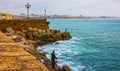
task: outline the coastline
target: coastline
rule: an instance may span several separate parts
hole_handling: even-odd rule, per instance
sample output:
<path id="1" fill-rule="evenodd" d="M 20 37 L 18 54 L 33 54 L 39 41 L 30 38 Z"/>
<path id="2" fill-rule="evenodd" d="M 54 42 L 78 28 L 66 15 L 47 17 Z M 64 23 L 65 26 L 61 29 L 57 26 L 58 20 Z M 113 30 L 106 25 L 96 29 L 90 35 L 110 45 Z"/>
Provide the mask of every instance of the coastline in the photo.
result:
<path id="1" fill-rule="evenodd" d="M 36 59 L 37 58 L 33 56 L 33 55 L 26 51 L 24 49 L 21 45 L 22 44 L 14 42 L 11 38 L 10 38 L 0 31 L 0 64 L 1 62 L 0 67 L 0 71 L 32 71 L 30 70 L 35 71 L 49 71 L 47 67 Z"/>
<path id="2" fill-rule="evenodd" d="M 44 60 L 44 63 L 43 63 L 50 71 L 70 71 L 70 68 L 68 66 L 64 66 L 62 68 L 59 66 L 57 64 L 55 65 L 55 69 L 52 69 L 51 65 L 52 65 L 51 60 L 48 59 L 46 56 L 46 54 L 45 53 L 40 53 L 40 51 L 38 51 L 36 48 L 39 46 L 45 46 L 45 45 L 48 45 L 53 43 L 59 40 L 66 40 L 72 38 L 70 37 L 69 38 L 67 37 L 67 38 L 60 38 L 60 39 L 58 39 L 56 38 L 56 39 L 54 39 L 54 41 L 53 41 L 52 42 L 50 41 L 50 42 L 49 41 L 47 42 L 46 41 L 44 43 L 42 42 L 42 45 L 41 42 L 38 41 L 37 40 L 33 40 L 31 41 L 31 39 L 27 41 L 26 39 L 27 43 L 28 43 L 28 46 L 30 45 L 30 47 L 23 47 L 25 50 L 31 54 L 36 57 L 37 60 L 39 60 L 42 63 L 42 60 Z M 46 40 L 49 40 L 49 37 Z M 67 33 L 66 31 L 65 33 Z M 66 68 L 68 68 L 66 69 Z M 63 69 L 65 69 L 63 70 Z M 68 35 L 68 34 L 67 35 Z M 24 44 L 23 44 L 24 45 Z M 65 68 L 64 68 L 65 67 Z"/>
<path id="3" fill-rule="evenodd" d="M 68 33 L 70 32 L 60 32 L 60 30 L 56 30 L 47 28 L 45 30 L 45 28 L 43 29 L 39 28 L 41 29 L 37 29 L 41 26 L 37 27 L 33 27 L 32 29 L 32 26 L 27 26 L 27 28 L 25 29 L 17 29 L 17 25 L 15 30 L 14 27 L 10 26 L 8 27 L 4 28 L 6 27 L 1 28 L 5 30 L 7 29 L 8 30 L 4 32 L 3 30 L 3 32 L 9 37 L 13 40 L 16 41 L 14 42 L 20 44 L 21 47 L 23 47 L 23 49 L 31 54 L 36 57 L 36 60 L 38 60 L 43 64 L 51 71 L 70 71 L 70 70 L 68 66 L 63 66 L 62 68 L 56 64 L 56 65 L 55 69 L 52 69 L 51 65 L 51 61 L 47 58 L 45 53 L 41 53 L 37 50 L 35 49 L 39 46 L 43 46 L 45 45 L 52 44 L 54 42 L 61 40 L 66 40 L 71 38 L 70 34 Z M 15 26 L 15 24 L 10 24 L 13 25 Z M 44 63 L 41 61 L 44 60 Z M 49 24 L 47 23 L 46 23 L 47 25 Z M 45 25 L 45 22 L 44 23 Z"/>
<path id="4" fill-rule="evenodd" d="M 44 64 L 50 71 L 69 71 L 71 70 L 67 67 L 69 66 L 65 66 L 64 70 L 62 69 L 64 68 L 62 68 L 56 64 L 55 69 L 52 69 L 51 64 L 52 66 L 51 60 L 50 60 L 47 58 L 45 53 L 39 53 L 41 52 L 36 49 L 38 46 L 43 46 L 48 45 L 60 40 L 65 40 L 70 39 L 71 37 L 68 38 L 68 37 L 65 39 L 66 38 L 62 39 L 61 38 L 59 39 L 55 39 L 57 40 L 53 39 L 55 40 L 51 42 L 52 41 L 48 42 L 45 42 L 42 44 L 41 45 L 39 41 L 35 41 L 35 43 L 32 43 L 32 44 L 31 48 L 23 48 L 28 52 L 32 54 L 32 55 L 36 57 L 36 59 L 40 61 L 41 63 L 43 59 L 44 61 L 43 65 Z M 49 40 L 49 36 L 48 38 L 45 40 Z M 30 43 L 31 46 L 31 42 L 27 42 Z M 66 32 L 65 31 L 65 33 L 66 33 Z M 65 69 L 66 68 L 68 69 Z"/>

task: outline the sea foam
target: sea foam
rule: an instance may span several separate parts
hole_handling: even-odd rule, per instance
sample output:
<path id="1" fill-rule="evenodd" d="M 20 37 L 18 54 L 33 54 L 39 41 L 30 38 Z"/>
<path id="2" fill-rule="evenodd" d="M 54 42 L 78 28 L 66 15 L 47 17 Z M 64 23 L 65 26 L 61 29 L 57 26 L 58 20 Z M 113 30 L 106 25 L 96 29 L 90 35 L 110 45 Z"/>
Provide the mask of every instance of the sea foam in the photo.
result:
<path id="1" fill-rule="evenodd" d="M 71 45 L 77 42 L 74 40 L 80 40 L 76 37 L 71 38 L 73 39 L 62 41 L 58 41 L 50 45 L 48 45 L 36 48 L 41 52 L 46 52 L 46 56 L 50 59 L 51 57 L 51 53 L 54 49 L 55 51 L 56 56 L 58 59 L 57 60 L 57 64 L 62 67 L 63 65 L 67 65 L 70 66 L 71 70 L 74 71 L 83 71 L 85 68 L 85 66 L 81 65 L 80 61 L 78 65 L 75 64 L 73 60 L 72 61 L 73 56 L 76 56 L 80 54 L 81 53 L 77 51 L 73 51 L 71 48 Z"/>

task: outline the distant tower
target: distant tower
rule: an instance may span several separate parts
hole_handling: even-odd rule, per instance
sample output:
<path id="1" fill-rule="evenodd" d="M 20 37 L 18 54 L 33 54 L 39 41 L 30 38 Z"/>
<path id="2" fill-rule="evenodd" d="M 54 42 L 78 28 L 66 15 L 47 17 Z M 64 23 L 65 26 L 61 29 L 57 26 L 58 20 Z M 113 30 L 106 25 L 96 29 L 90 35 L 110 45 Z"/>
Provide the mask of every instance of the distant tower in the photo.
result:
<path id="1" fill-rule="evenodd" d="M 29 8 L 31 8 L 31 6 L 28 2 L 25 6 L 27 9 L 27 19 L 29 19 Z"/>
<path id="2" fill-rule="evenodd" d="M 46 8 L 45 10 L 44 17 L 46 17 Z"/>

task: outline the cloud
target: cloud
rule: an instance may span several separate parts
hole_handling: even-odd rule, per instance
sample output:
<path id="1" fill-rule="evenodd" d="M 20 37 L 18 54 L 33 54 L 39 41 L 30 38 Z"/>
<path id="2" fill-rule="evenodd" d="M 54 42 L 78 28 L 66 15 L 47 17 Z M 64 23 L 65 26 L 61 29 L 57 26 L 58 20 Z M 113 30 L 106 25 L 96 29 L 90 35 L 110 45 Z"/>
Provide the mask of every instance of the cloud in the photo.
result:
<path id="1" fill-rule="evenodd" d="M 65 14 L 78 15 L 82 14 L 83 15 L 91 15 L 89 16 L 94 15 L 98 16 L 101 15 L 113 16 L 117 16 L 119 15 L 120 17 L 120 9 L 119 11 L 120 5 L 120 0 L 19 0 L 21 1 L 15 0 L 1 0 L 0 2 L 0 6 L 3 10 L 4 7 L 4 10 L 8 10 L 13 13 L 18 14 L 20 14 L 22 11 L 22 13 L 26 13 L 26 10 L 25 5 L 28 1 L 32 6 L 30 10 L 31 13 L 42 13 L 43 15 L 44 9 L 47 9 L 47 14 Z"/>

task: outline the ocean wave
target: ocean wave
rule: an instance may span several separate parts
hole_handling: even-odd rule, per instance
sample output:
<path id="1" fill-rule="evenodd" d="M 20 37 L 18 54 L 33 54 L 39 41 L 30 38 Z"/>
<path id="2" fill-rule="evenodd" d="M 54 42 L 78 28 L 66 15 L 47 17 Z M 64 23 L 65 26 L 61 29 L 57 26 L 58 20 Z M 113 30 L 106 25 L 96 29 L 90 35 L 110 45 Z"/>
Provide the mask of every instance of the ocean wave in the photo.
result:
<path id="1" fill-rule="evenodd" d="M 70 66 L 71 70 L 74 71 L 83 71 L 85 68 L 85 66 L 81 65 L 80 61 L 78 65 L 75 64 L 77 63 L 73 63 L 75 62 L 71 59 L 74 58 L 72 56 L 80 55 L 80 52 L 76 51 L 74 51 L 71 49 L 71 45 L 76 43 L 77 42 L 75 41 L 80 39 L 76 37 L 71 38 L 73 39 L 62 41 L 58 41 L 54 43 L 52 44 L 54 45 L 48 45 L 36 48 L 39 50 L 41 51 L 39 52 L 46 52 L 47 54 L 46 55 L 50 60 L 52 50 L 55 50 L 56 55 L 58 59 L 57 64 L 62 67 L 63 65 L 67 65 Z"/>
<path id="2" fill-rule="evenodd" d="M 50 59 L 51 57 L 51 53 L 54 49 L 55 51 L 55 53 L 58 59 L 57 60 L 57 64 L 62 67 L 64 65 L 70 66 L 71 70 L 74 71 L 94 71 L 91 66 L 89 67 L 87 67 L 83 65 L 82 64 L 79 59 L 79 57 L 84 56 L 86 55 L 82 52 L 85 52 L 87 54 L 92 53 L 97 51 L 99 50 L 91 49 L 89 50 L 80 46 L 80 43 L 78 41 L 82 40 L 81 39 L 77 37 L 74 37 L 69 40 L 62 41 L 58 41 L 52 44 L 53 45 L 48 45 L 37 48 L 39 50 L 42 52 L 46 52 L 46 56 Z M 78 59 L 75 59 L 76 58 Z"/>

